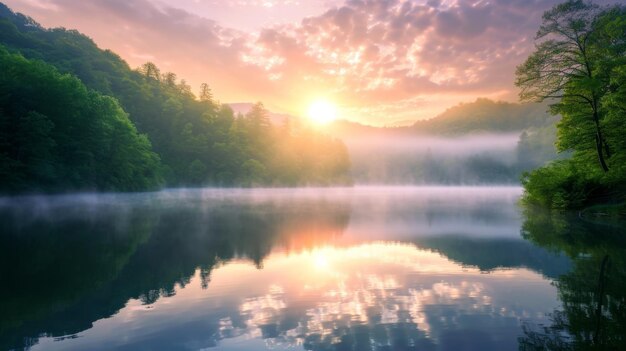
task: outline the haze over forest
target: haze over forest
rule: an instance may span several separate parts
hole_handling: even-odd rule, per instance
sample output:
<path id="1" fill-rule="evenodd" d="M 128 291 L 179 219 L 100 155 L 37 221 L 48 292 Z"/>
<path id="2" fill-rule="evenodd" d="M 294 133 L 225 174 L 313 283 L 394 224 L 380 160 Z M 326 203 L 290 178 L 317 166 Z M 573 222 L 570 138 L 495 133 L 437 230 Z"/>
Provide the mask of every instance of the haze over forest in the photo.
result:
<path id="1" fill-rule="evenodd" d="M 558 155 L 554 144 L 556 140 L 556 123 L 559 118 L 548 114 L 549 104 L 525 104 L 498 102 L 482 97 L 472 102 L 459 104 L 430 119 L 417 121 L 413 125 L 404 127 L 374 127 L 344 120 L 337 120 L 323 127 L 327 133 L 342 140 L 346 145 L 351 162 L 353 179 L 358 184 L 518 184 L 521 174 L 567 154 Z M 299 118 L 285 114 L 271 113 L 272 120 L 278 123 Z M 253 104 L 237 103 L 232 105 L 237 111 L 247 112 Z"/>

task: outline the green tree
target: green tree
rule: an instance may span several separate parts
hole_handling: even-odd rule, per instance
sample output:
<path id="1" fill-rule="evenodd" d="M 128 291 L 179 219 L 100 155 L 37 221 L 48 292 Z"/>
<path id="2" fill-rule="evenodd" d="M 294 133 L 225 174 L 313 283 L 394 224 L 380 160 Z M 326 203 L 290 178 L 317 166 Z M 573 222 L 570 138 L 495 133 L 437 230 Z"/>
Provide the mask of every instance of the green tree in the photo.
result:
<path id="1" fill-rule="evenodd" d="M 162 75 L 161 79 L 165 85 L 166 86 L 172 88 L 176 86 L 177 76 L 175 73 L 170 72 L 166 72 L 166 73 Z"/>
<path id="2" fill-rule="evenodd" d="M 525 195 L 526 200 L 557 208 L 575 208 L 598 202 L 623 201 L 626 188 L 626 146 L 623 135 L 626 131 L 626 115 L 623 103 L 626 79 L 623 73 L 626 69 L 626 6 L 602 7 L 579 0 L 570 0 L 544 13 L 543 23 L 537 35 L 539 42 L 536 50 L 517 70 L 517 85 L 522 88 L 520 96 L 523 100 L 557 99 L 551 111 L 562 116 L 557 126 L 557 151 L 572 151 L 570 158 L 554 162 L 524 175 L 522 182 L 526 190 Z"/>
<path id="3" fill-rule="evenodd" d="M 138 133 L 126 114 L 115 99 L 89 90 L 75 77 L 57 72 L 55 68 L 40 61 L 27 60 L 23 56 L 9 53 L 0 45 L 0 66 L 4 68 L 0 79 L 0 169 L 0 192 L 83 190 L 144 190 L 158 187 L 161 182 L 159 157 L 152 151 L 151 145 L 146 137 Z"/>
<path id="4" fill-rule="evenodd" d="M 600 165 L 605 172 L 610 169 L 606 159 L 611 157 L 611 149 L 605 135 L 605 130 L 602 121 L 606 113 L 601 101 L 609 91 L 609 80 L 612 67 L 606 67 L 611 64 L 605 59 L 606 45 L 614 45 L 603 40 L 603 32 L 607 29 L 602 17 L 607 15 L 607 11 L 597 5 L 579 0 L 570 0 L 554 7 L 543 15 L 543 22 L 535 39 L 540 41 L 535 50 L 523 64 L 518 67 L 516 83 L 521 89 L 520 98 L 527 101 L 542 101 L 546 99 L 559 99 L 552 109 L 555 114 L 562 114 L 563 118 L 560 124 L 558 146 L 560 150 L 583 150 L 590 146 L 595 149 Z"/>
<path id="5" fill-rule="evenodd" d="M 200 93 L 199 97 L 200 101 L 205 102 L 213 103 L 213 95 L 211 90 L 208 84 L 206 83 L 202 83 L 200 87 Z"/>
<path id="6" fill-rule="evenodd" d="M 148 62 L 141 66 L 139 70 L 142 74 L 148 78 L 150 78 L 154 79 L 158 81 L 161 79 L 161 75 L 160 71 L 157 66 L 153 63 L 152 62 Z"/>

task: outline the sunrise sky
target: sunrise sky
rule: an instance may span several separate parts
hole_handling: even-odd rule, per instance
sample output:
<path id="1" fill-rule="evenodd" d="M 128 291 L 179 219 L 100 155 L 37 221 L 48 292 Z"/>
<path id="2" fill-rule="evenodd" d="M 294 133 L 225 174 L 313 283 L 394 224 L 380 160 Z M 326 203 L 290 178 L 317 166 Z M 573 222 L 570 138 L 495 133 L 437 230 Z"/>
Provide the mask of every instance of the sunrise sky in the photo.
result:
<path id="1" fill-rule="evenodd" d="M 411 124 L 414 120 L 432 117 L 453 105 L 481 97 L 512 101 L 517 101 L 517 90 L 513 85 L 515 66 L 522 62 L 533 48 L 533 37 L 540 23 L 542 13 L 560 1 L 548 0 L 318 0 L 4 0 L 14 11 L 26 13 L 45 26 L 76 29 L 93 38 L 100 47 L 114 50 L 134 68 L 150 60 L 164 71 L 171 71 L 187 81 L 196 91 L 202 82 L 208 82 L 218 100 L 225 103 L 263 101 L 270 110 L 302 116 L 314 101 L 323 99 L 336 104 L 338 117 L 374 125 L 390 125 Z"/>

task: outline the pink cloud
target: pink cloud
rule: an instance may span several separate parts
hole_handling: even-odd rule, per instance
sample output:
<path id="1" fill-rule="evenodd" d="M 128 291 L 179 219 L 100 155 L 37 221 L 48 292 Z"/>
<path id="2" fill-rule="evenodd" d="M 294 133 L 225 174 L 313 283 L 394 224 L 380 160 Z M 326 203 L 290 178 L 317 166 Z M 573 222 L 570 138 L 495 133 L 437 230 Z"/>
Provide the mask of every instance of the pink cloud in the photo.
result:
<path id="1" fill-rule="evenodd" d="M 173 71 L 195 87 L 206 81 L 223 101 L 265 101 L 268 106 L 282 112 L 301 113 L 316 96 L 324 96 L 342 105 L 346 116 L 363 122 L 382 125 L 430 117 L 453 104 L 480 96 L 516 99 L 513 77 L 515 66 L 523 61 L 532 48 L 533 38 L 543 12 L 554 4 L 554 0 L 427 1 L 381 0 L 362 0 L 332 1 L 325 12 L 304 18 L 300 21 L 268 26 L 255 31 L 238 29 L 194 12 L 191 3 L 184 1 L 185 9 L 178 8 L 175 1 L 139 0 L 100 0 L 84 1 L 62 0 L 9 0 L 8 5 L 33 17 L 47 26 L 62 26 L 78 29 L 93 38 L 101 46 L 116 51 L 133 66 L 139 66 L 148 58 L 165 70 Z M 243 19 L 249 15 L 243 9 L 257 7 L 292 8 L 297 1 L 275 0 L 270 2 L 256 1 L 226 1 L 213 4 L 218 14 L 227 6 L 240 6 Z"/>

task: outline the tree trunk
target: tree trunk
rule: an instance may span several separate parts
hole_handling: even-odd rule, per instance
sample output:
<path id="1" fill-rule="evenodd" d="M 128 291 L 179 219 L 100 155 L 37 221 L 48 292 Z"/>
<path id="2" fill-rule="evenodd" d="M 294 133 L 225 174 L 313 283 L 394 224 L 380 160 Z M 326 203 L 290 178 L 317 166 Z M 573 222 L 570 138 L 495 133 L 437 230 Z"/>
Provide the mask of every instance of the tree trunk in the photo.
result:
<path id="1" fill-rule="evenodd" d="M 593 107 L 593 117 L 596 129 L 596 133 L 595 137 L 596 141 L 596 149 L 598 156 L 599 161 L 602 168 L 604 172 L 608 172 L 609 170 L 605 160 L 604 153 L 605 148 L 608 156 L 606 157 L 610 157 L 610 152 L 601 132 L 598 113 L 596 108 L 597 104 L 595 102 L 592 107 Z"/>
<path id="2" fill-rule="evenodd" d="M 596 148 L 600 164 L 604 172 L 608 172 L 609 169 L 604 158 L 603 149 L 601 138 L 601 135 L 599 130 L 597 130 L 595 138 L 596 140 Z"/>
<path id="3" fill-rule="evenodd" d="M 608 144 L 604 138 L 602 139 L 605 153 L 606 153 L 606 157 L 607 159 L 611 157 L 611 152 Z"/>

